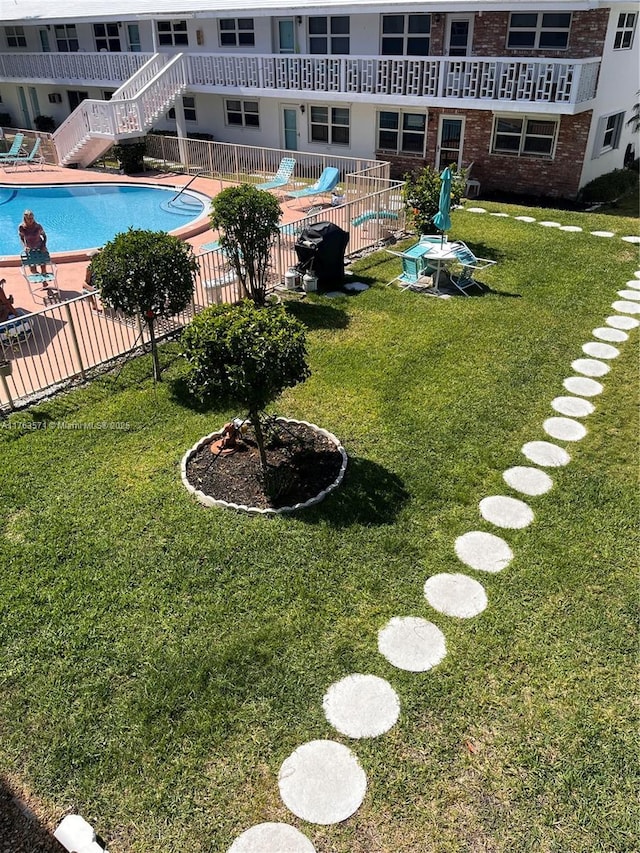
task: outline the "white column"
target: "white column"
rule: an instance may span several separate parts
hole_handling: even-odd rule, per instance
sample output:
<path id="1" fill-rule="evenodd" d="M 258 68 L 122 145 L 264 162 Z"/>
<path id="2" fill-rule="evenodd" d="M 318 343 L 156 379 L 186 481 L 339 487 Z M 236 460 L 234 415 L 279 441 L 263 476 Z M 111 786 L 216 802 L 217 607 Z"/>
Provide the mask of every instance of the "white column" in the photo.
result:
<path id="1" fill-rule="evenodd" d="M 151 19 L 151 24 L 152 44 L 153 52 L 154 54 L 158 52 L 158 40 L 156 22 L 154 19 Z"/>
<path id="2" fill-rule="evenodd" d="M 176 119 L 176 127 L 178 139 L 178 145 L 181 162 L 184 164 L 187 170 L 189 166 L 188 159 L 188 147 L 186 143 L 186 139 L 187 135 L 182 96 L 178 95 L 175 101 L 174 107 Z"/>

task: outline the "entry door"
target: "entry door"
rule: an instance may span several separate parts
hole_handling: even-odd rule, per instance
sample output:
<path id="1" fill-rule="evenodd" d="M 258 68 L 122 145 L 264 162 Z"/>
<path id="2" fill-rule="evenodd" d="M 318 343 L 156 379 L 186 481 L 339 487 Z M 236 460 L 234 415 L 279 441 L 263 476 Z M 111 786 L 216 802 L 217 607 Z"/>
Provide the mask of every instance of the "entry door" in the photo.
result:
<path id="1" fill-rule="evenodd" d="M 29 87 L 29 97 L 34 118 L 41 114 L 38 100 L 37 91 L 34 87 Z"/>
<path id="2" fill-rule="evenodd" d="M 454 165 L 459 171 L 462 162 L 463 134 L 464 120 L 461 118 L 441 117 L 439 129 L 437 152 L 437 167 L 439 172 L 447 166 Z"/>
<path id="3" fill-rule="evenodd" d="M 139 26 L 136 22 L 132 24 L 127 24 L 127 32 L 128 50 L 131 52 L 141 52 L 141 46 Z"/>
<path id="4" fill-rule="evenodd" d="M 284 145 L 286 150 L 296 151 L 298 147 L 297 118 L 297 112 L 296 108 L 283 108 L 283 115 Z"/>
<path id="5" fill-rule="evenodd" d="M 276 21 L 277 27 L 277 51 L 281 54 L 293 54 L 295 51 L 295 26 L 293 18 L 281 18 Z"/>
<path id="6" fill-rule="evenodd" d="M 49 39 L 49 32 L 45 29 L 40 29 L 39 34 L 42 52 L 47 53 L 51 51 Z"/>
<path id="7" fill-rule="evenodd" d="M 448 17 L 446 53 L 451 56 L 464 56 L 469 55 L 471 46 L 472 36 L 472 17 L 463 15 L 449 15 Z"/>
<path id="8" fill-rule="evenodd" d="M 69 103 L 70 112 L 73 112 L 77 107 L 83 100 L 88 99 L 89 95 L 88 91 L 68 90 L 67 94 Z"/>
<path id="9" fill-rule="evenodd" d="M 21 110 L 23 117 L 22 127 L 26 129 L 31 129 L 31 121 L 28 108 L 27 100 L 23 86 L 18 86 L 18 96 Z"/>

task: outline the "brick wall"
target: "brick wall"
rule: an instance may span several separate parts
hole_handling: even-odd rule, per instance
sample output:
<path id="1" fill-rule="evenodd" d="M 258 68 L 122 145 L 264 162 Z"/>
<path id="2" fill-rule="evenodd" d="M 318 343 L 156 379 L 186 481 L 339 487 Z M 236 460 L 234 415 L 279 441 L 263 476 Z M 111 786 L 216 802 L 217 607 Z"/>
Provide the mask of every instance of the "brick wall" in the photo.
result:
<path id="1" fill-rule="evenodd" d="M 465 132 L 463 154 L 463 166 L 473 163 L 472 177 L 481 182 L 481 192 L 497 191 L 571 199 L 577 195 L 591 119 L 591 111 L 575 116 L 565 116 L 561 118 L 555 157 L 552 161 L 541 158 L 489 153 L 493 123 L 493 113 L 486 111 L 467 111 L 465 115 Z M 437 129 L 440 115 L 461 115 L 460 111 L 448 110 L 430 110 L 429 115 L 426 157 L 421 158 L 376 152 L 376 156 L 391 163 L 391 178 L 401 178 L 405 174 L 436 163 Z"/>
<path id="2" fill-rule="evenodd" d="M 602 55 L 609 14 L 608 9 L 596 9 L 588 11 L 573 12 L 567 49 L 558 51 L 544 50 L 540 51 L 507 49 L 506 44 L 509 19 L 509 12 L 486 13 L 480 17 L 476 14 L 474 24 L 472 53 L 476 56 L 533 57 L 544 57 L 564 59 L 568 60 Z"/>

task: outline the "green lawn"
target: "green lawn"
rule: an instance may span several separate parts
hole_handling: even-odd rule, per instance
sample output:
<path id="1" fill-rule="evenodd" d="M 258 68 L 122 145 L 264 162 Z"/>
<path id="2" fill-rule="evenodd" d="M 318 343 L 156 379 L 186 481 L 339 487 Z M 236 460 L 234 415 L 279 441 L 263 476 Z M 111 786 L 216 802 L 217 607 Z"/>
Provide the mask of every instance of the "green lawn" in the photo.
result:
<path id="1" fill-rule="evenodd" d="M 113 853 L 226 851 L 237 834 L 257 822 L 284 820 L 303 830 L 320 853 L 595 853 L 637 849 L 637 767 L 637 329 L 611 365 L 584 440 L 568 447 L 572 462 L 551 472 L 553 491 L 529 501 L 537 517 L 525 531 L 500 531 L 481 519 L 477 502 L 491 494 L 515 494 L 501 481 L 504 469 L 525 463 L 521 444 L 546 437 L 541 426 L 592 329 L 603 324 L 616 293 L 638 268 L 637 248 L 618 238 L 638 231 L 635 219 L 483 204 L 485 208 L 584 226 L 583 234 L 455 210 L 451 234 L 498 263 L 480 275 L 492 290 L 482 298 L 435 299 L 383 286 L 398 272 L 398 260 L 380 252 L 356 263 L 357 276 L 375 286 L 360 296 L 329 301 L 319 297 L 290 308 L 308 325 L 312 378 L 284 394 L 274 410 L 320 424 L 340 436 L 351 458 L 344 485 L 318 508 L 290 517 L 256 518 L 200 507 L 179 482 L 179 461 L 186 448 L 237 412 L 193 410 L 178 392 L 183 367 L 174 343 L 163 348 L 166 381 L 154 389 L 149 359 L 130 363 L 115 375 L 0 422 L 2 451 L 0 571 L 0 773 L 24 785 L 51 815 L 75 808 L 98 828 Z M 364 805 L 345 823 L 321 828 L 293 818 L 278 798 L 277 776 L 281 761 L 306 740 L 326 737 L 351 745 L 368 776 Z M 397 727 L 375 740 L 349 741 L 329 727 L 321 708 L 327 686 L 352 672 L 374 673 L 388 679 L 402 699 Z M 397 671 L 377 652 L 376 633 L 393 616 L 418 615 L 434 621 L 447 636 L 448 657 L 424 675 Z M 462 622 L 431 611 L 421 593 L 426 578 L 440 571 L 468 571 L 485 585 L 490 605 L 482 615 Z M 503 573 L 490 576 L 464 569 L 452 549 L 456 537 L 472 529 L 493 531 L 508 540 L 516 557 Z M 128 423 L 128 429 L 68 429 L 63 425 Z M 590 236 L 588 230 L 616 231 L 612 240 Z"/>

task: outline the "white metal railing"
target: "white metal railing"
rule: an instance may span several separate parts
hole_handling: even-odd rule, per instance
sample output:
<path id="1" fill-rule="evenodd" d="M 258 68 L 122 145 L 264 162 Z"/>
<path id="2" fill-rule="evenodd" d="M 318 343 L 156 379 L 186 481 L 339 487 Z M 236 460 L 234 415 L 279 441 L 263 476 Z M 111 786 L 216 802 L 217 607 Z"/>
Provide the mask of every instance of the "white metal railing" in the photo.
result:
<path id="1" fill-rule="evenodd" d="M 167 63 L 169 59 L 169 55 L 165 54 L 154 54 L 118 89 L 112 95 L 111 100 L 128 99 L 135 97 L 144 86 L 153 80 Z"/>
<path id="2" fill-rule="evenodd" d="M 0 408 L 5 410 L 29 404 L 43 395 L 74 380 L 88 378 L 97 370 L 128 354 L 140 351 L 149 344 L 147 325 L 96 303 L 97 294 L 85 294 L 64 302 L 51 305 L 21 318 L 29 323 L 29 335 L 18 333 L 13 320 L 0 323 L 0 358 L 11 361 L 11 376 L 0 372 Z M 350 234 L 348 253 L 353 254 L 377 243 L 392 231 L 402 231 L 404 227 L 404 208 L 401 182 L 354 174 L 346 203 L 336 207 L 327 207 L 308 217 L 301 211 L 299 220 L 281 227 L 280 236 L 272 248 L 270 287 L 282 285 L 288 269 L 297 262 L 295 242 L 302 230 L 319 221 L 332 221 Z M 234 303 L 243 297 L 239 284 L 221 251 L 213 250 L 199 256 L 193 296 L 190 306 L 181 314 L 158 323 L 156 334 L 159 339 L 175 333 L 188 324 L 194 315 L 214 303 Z"/>
<path id="3" fill-rule="evenodd" d="M 61 164 L 65 165 L 72 162 L 92 136 L 117 138 L 142 134 L 151 128 L 155 120 L 170 107 L 176 97 L 186 86 L 185 72 L 186 68 L 182 55 L 178 54 L 166 61 L 154 58 L 131 80 L 119 90 L 127 95 L 108 101 L 103 101 L 88 99 L 82 102 L 54 133 L 53 137 Z M 137 83 L 137 92 L 133 91 Z"/>
<path id="4" fill-rule="evenodd" d="M 188 87 L 202 87 L 218 91 L 257 90 L 312 94 L 369 95 L 375 97 L 426 97 L 448 101 L 459 99 L 510 101 L 537 103 L 581 104 L 595 97 L 600 62 L 599 58 L 571 59 L 488 57 L 431 57 L 417 58 L 366 56 L 265 55 L 189 53 L 184 55 L 186 64 L 185 82 Z M 149 54 L 5 54 L 0 57 L 0 79 L 15 79 L 72 82 L 126 80 L 151 58 Z M 118 91 L 128 93 L 128 83 Z"/>

